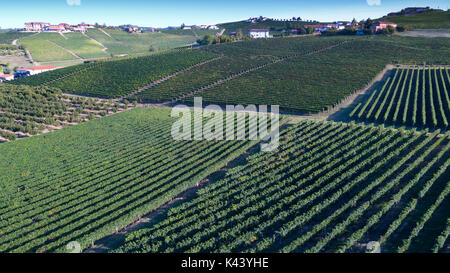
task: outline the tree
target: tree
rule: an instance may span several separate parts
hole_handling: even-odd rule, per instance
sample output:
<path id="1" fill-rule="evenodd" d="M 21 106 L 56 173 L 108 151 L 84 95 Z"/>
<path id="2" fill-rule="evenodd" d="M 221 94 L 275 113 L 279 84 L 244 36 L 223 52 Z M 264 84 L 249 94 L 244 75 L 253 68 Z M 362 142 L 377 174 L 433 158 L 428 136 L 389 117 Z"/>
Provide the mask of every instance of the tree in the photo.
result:
<path id="1" fill-rule="evenodd" d="M 184 29 L 185 28 L 185 24 L 183 23 L 182 22 L 181 29 Z"/>
<path id="2" fill-rule="evenodd" d="M 389 35 L 393 34 L 394 32 L 395 34 L 395 29 L 394 27 L 389 25 L 390 26 L 388 26 L 382 30 L 382 34 Z"/>
<path id="3" fill-rule="evenodd" d="M 365 23 L 364 26 L 365 29 L 370 29 L 370 28 L 373 24 L 374 23 L 372 19 L 368 18 Z"/>
<path id="4" fill-rule="evenodd" d="M 358 24 L 355 18 L 354 17 L 351 23 L 351 25 L 357 25 Z"/>
<path id="5" fill-rule="evenodd" d="M 306 30 L 307 34 L 311 34 L 314 33 L 315 29 L 314 27 L 310 26 L 308 26 Z"/>
<path id="6" fill-rule="evenodd" d="M 210 35 L 205 35 L 203 39 L 199 39 L 197 42 L 198 44 L 203 45 L 207 45 L 212 44 L 216 41 L 216 37 L 212 35 L 208 34 Z"/>

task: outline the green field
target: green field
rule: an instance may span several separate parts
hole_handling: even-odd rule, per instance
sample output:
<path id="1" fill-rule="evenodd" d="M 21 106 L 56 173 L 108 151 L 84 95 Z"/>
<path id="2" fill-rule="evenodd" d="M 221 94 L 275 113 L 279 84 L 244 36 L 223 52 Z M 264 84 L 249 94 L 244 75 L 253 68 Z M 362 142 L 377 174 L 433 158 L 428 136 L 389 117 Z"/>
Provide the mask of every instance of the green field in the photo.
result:
<path id="1" fill-rule="evenodd" d="M 12 31 L 4 31 L 0 32 L 0 44 L 10 44 L 15 40 L 17 40 L 31 35 L 34 33 L 27 33 Z"/>
<path id="2" fill-rule="evenodd" d="M 180 47 L 191 44 L 196 42 L 196 38 L 192 36 L 176 35 L 160 33 L 138 33 L 130 34 L 123 31 L 117 30 L 110 30 L 105 31 L 110 34 L 110 36 L 126 45 L 132 49 L 136 52 L 142 53 L 149 52 L 150 47 L 157 51 Z"/>
<path id="3" fill-rule="evenodd" d="M 56 88 L 45 87 L 34 87 L 23 85 L 0 84 L 0 143 L 9 140 L 14 140 L 22 136 L 31 136 L 41 133 L 45 130 L 51 130 L 57 126 L 65 126 L 71 123 L 76 123 L 94 119 L 97 115 L 104 116 L 110 113 L 114 113 L 126 107 L 122 104 L 100 102 L 97 100 L 62 96 L 62 91 Z"/>
<path id="4" fill-rule="evenodd" d="M 74 60 L 79 58 L 72 55 L 65 50 L 49 42 L 49 37 L 55 38 L 60 34 L 50 33 L 38 33 L 40 34 L 33 35 L 20 39 L 18 43 L 25 48 L 29 50 L 34 60 L 40 62 L 44 62 L 66 60 Z"/>
<path id="5" fill-rule="evenodd" d="M 200 93 L 204 101 L 212 103 L 251 104 L 263 104 L 280 105 L 281 108 L 303 112 L 318 112 L 337 104 L 349 95 L 366 85 L 389 63 L 446 63 L 450 60 L 449 39 L 443 38 L 437 38 L 431 39 L 423 38 L 386 37 L 338 38 L 328 39 L 327 37 L 313 38 L 288 38 L 284 41 L 290 41 L 295 45 L 295 40 L 300 46 L 306 39 L 315 39 L 317 45 L 316 49 L 320 49 L 324 41 L 337 42 L 344 40 L 350 41 L 341 46 L 312 55 L 292 58 L 249 73 L 222 84 L 206 90 Z M 268 46 L 271 42 L 274 48 L 283 47 L 280 39 L 265 40 Z M 193 97 L 187 97 L 185 101 L 191 102 Z M 287 46 L 286 55 L 292 54 Z M 253 50 L 251 44 L 246 50 Z M 277 54 L 277 50 L 272 50 L 273 54 Z M 293 52 L 299 52 L 294 47 Z M 265 47 L 258 47 L 259 51 Z M 232 48 L 234 44 L 227 47 Z"/>
<path id="6" fill-rule="evenodd" d="M 449 70 L 441 67 L 408 67 L 410 68 L 396 69 L 384 83 L 380 90 L 373 91 L 364 102 L 357 105 L 350 115 L 351 118 L 367 121 L 371 121 L 389 124 L 394 124 L 446 129 L 449 125 L 450 113 L 450 101 L 449 97 L 450 83 Z"/>
<path id="7" fill-rule="evenodd" d="M 91 29 L 86 35 L 104 45 L 108 49 L 105 49 L 100 45 L 80 33 L 65 33 L 64 37 L 57 33 L 40 33 L 19 39 L 19 44 L 27 48 L 35 60 L 41 62 L 49 62 L 67 60 L 74 60 L 80 58 L 86 59 L 110 57 L 112 55 L 149 53 L 151 48 L 155 51 L 160 51 L 183 46 L 194 43 L 197 39 L 193 36 L 185 36 L 157 33 L 131 34 L 118 30 L 105 30 L 111 37 L 96 29 Z M 67 50 L 74 52 L 77 56 L 71 55 Z"/>
<path id="8" fill-rule="evenodd" d="M 372 241 L 380 241 L 383 252 L 432 252 L 442 249 L 440 236 L 446 229 L 449 217 L 450 169 L 450 144 L 448 136 L 436 138 L 436 133 L 428 136 L 423 133 L 404 132 L 380 129 L 376 127 L 359 126 L 326 122 L 302 122 L 283 131 L 280 148 L 274 153 L 258 153 L 250 155 L 245 162 L 227 171 L 224 178 L 198 191 L 192 199 L 175 206 L 159 219 L 154 220 L 150 227 L 131 233 L 117 252 L 185 253 L 288 252 L 364 252 L 365 248 L 357 244 Z"/>
<path id="9" fill-rule="evenodd" d="M 394 22 L 401 26 L 407 27 L 411 29 L 435 29 L 446 28 L 450 27 L 450 11 L 426 11 L 416 15 L 406 16 L 402 15 L 396 16 L 386 16 L 378 20 L 383 21 L 387 21 Z"/>
<path id="10" fill-rule="evenodd" d="M 45 135 L 0 145 L 1 160 L 0 165 L 0 212 L 3 219 L 0 223 L 0 252 L 64 252 L 66 244 L 74 240 L 80 242 L 84 248 L 93 241 L 114 232 L 116 228 L 127 225 L 134 219 L 160 206 L 219 168 L 248 148 L 249 142 L 243 141 L 214 142 L 204 141 L 174 141 L 171 136 L 171 127 L 174 119 L 170 118 L 170 111 L 146 108 L 138 108 L 129 111 L 76 126 L 70 127 Z"/>
<path id="11" fill-rule="evenodd" d="M 57 87 L 65 92 L 69 93 L 94 96 L 107 98 L 118 97 L 129 94 L 152 83 L 157 80 L 188 67 L 217 56 L 202 52 L 198 50 L 184 50 L 174 52 L 161 54 L 157 54 L 144 57 L 131 58 L 113 61 L 95 63 L 93 68 L 77 73 L 58 81 L 52 82 L 49 86 Z"/>

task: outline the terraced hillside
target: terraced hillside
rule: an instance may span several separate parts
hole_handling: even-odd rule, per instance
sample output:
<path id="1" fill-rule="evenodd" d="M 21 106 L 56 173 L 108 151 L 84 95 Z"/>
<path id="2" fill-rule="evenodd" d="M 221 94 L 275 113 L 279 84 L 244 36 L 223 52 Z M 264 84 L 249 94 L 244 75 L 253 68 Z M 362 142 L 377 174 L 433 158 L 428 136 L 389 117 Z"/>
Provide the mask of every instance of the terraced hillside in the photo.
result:
<path id="1" fill-rule="evenodd" d="M 383 252 L 429 252 L 441 250 L 448 235 L 449 203 L 450 184 L 449 180 L 450 144 L 448 135 L 437 137 L 438 132 L 428 135 L 423 132 L 389 130 L 359 125 L 306 121 L 282 131 L 280 148 L 274 153 L 256 153 L 249 156 L 245 162 L 227 171 L 225 178 L 215 182 L 198 191 L 195 197 L 172 208 L 165 216 L 155 220 L 150 227 L 131 233 L 123 244 L 115 252 L 200 252 L 204 253 L 259 252 L 364 252 L 368 241 L 379 241 Z"/>
<path id="2" fill-rule="evenodd" d="M 372 92 L 366 101 L 357 105 L 350 115 L 350 117 L 359 120 L 381 122 L 381 123 L 405 125 L 434 128 L 448 128 L 450 116 L 450 99 L 449 101 L 450 80 L 448 68 L 428 66 L 424 67 L 416 67 L 412 66 L 407 68 L 395 69 L 380 89 Z"/>
<path id="3" fill-rule="evenodd" d="M 138 108 L 112 116 L 60 130 L 54 133 L 0 145 L 0 153 L 2 157 L 0 164 L 0 212 L 2 219 L 0 223 L 0 252 L 64 252 L 66 244 L 72 241 L 79 241 L 84 248 L 101 237 L 111 234 L 118 228 L 127 225 L 135 219 L 164 204 L 179 194 L 245 151 L 252 143 L 245 141 L 173 141 L 171 134 L 171 128 L 174 121 L 170 116 L 170 111 L 160 109 Z"/>

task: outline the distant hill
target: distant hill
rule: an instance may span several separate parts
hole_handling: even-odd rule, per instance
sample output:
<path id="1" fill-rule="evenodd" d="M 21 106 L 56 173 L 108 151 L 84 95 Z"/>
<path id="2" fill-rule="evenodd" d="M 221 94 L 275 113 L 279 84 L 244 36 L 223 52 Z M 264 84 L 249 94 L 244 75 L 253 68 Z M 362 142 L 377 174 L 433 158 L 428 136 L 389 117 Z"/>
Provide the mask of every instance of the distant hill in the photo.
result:
<path id="1" fill-rule="evenodd" d="M 262 21 L 251 23 L 252 22 L 243 21 L 226 23 L 218 24 L 217 26 L 222 29 L 226 29 L 225 34 L 229 34 L 232 32 L 242 32 L 243 35 L 246 35 L 250 29 L 268 29 L 274 32 L 284 29 L 298 28 L 304 25 L 309 24 L 314 24 L 314 23 L 303 21 L 283 21 L 265 20 L 267 21 Z"/>
<path id="2" fill-rule="evenodd" d="M 407 13 L 402 12 L 396 13 L 392 13 L 391 16 L 385 16 L 377 20 L 379 21 L 388 21 L 396 23 L 401 26 L 408 27 L 412 29 L 429 29 L 450 28 L 450 11 L 428 10 L 421 12 L 413 13 L 415 12 Z"/>
<path id="3" fill-rule="evenodd" d="M 35 61 L 49 65 L 54 65 L 54 62 L 69 61 L 77 61 L 76 63 L 85 60 L 100 58 L 107 58 L 116 55 L 126 55 L 150 52 L 151 49 L 155 51 L 171 49 L 171 48 L 182 47 L 196 42 L 197 37 L 191 36 L 176 35 L 163 33 L 144 33 L 140 34 L 132 33 L 131 34 L 120 30 L 110 30 L 90 29 L 86 35 L 79 33 L 66 33 L 62 34 L 45 32 L 20 38 L 18 44 L 28 49 Z M 9 42 L 12 38 L 8 36 L 7 38 Z"/>

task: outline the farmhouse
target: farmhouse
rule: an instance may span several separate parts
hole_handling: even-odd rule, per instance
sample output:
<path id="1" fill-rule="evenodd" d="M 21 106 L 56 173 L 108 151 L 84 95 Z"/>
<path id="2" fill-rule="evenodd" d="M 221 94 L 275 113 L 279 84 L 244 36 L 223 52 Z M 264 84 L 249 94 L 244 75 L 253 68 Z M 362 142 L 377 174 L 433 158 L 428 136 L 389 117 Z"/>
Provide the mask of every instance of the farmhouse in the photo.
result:
<path id="1" fill-rule="evenodd" d="M 3 74 L 5 75 L 0 75 L 0 82 L 13 80 L 14 79 L 14 75 L 10 74 Z"/>
<path id="2" fill-rule="evenodd" d="M 251 38 L 271 38 L 271 36 L 269 34 L 269 30 L 267 29 L 250 29 L 248 33 Z"/>
<path id="3" fill-rule="evenodd" d="M 28 68 L 21 68 L 16 71 L 17 74 L 20 75 L 34 75 L 45 72 L 53 70 L 57 69 L 56 68 L 52 66 L 38 66 L 40 67 Z"/>
<path id="4" fill-rule="evenodd" d="M 397 24 L 390 22 L 384 22 L 380 21 L 375 23 L 370 28 L 376 32 L 378 32 L 388 27 L 389 26 L 393 26 L 391 27 L 396 28 L 397 26 Z"/>
<path id="5" fill-rule="evenodd" d="M 28 22 L 30 23 L 25 23 L 25 30 L 29 32 L 43 32 L 46 27 L 50 26 L 50 23 L 40 22 Z"/>

